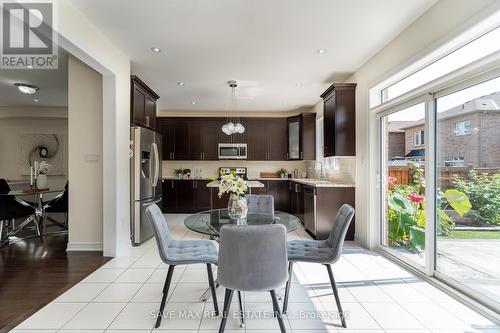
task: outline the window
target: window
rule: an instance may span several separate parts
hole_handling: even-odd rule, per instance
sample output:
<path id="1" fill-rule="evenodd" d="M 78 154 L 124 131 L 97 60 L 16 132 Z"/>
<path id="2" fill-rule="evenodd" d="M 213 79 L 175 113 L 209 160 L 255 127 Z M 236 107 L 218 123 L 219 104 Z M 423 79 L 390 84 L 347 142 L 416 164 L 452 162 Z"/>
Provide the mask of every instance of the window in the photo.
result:
<path id="1" fill-rule="evenodd" d="M 424 132 L 423 130 L 419 130 L 419 131 L 414 132 L 414 138 L 413 140 L 414 146 L 420 146 L 424 145 Z"/>
<path id="2" fill-rule="evenodd" d="M 500 51 L 500 44 L 496 41 L 500 40 L 500 10 L 494 8 L 489 14 L 480 18 L 474 25 L 469 27 L 461 33 L 451 38 L 448 42 L 444 43 L 428 53 L 370 89 L 370 107 L 374 107 L 409 92 L 430 82 L 443 77 L 463 67 L 483 59 Z"/>
<path id="3" fill-rule="evenodd" d="M 461 136 L 469 134 L 472 132 L 471 125 L 471 121 L 468 120 L 466 121 L 459 122 L 455 124 L 455 132 L 456 136 Z"/>

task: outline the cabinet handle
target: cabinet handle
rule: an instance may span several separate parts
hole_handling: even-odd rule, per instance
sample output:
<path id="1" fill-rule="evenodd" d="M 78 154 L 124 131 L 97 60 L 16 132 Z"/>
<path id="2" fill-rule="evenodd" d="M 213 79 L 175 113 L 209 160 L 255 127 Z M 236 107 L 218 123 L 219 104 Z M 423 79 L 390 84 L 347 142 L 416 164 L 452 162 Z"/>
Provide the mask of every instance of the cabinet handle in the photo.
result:
<path id="1" fill-rule="evenodd" d="M 287 151 L 286 156 L 287 161 L 289 158 L 289 153 Z"/>
<path id="2" fill-rule="evenodd" d="M 300 159 L 303 159 L 303 153 L 301 150 L 300 155 Z"/>
<path id="3" fill-rule="evenodd" d="M 172 179 L 171 184 L 171 188 L 174 189 L 174 182 Z"/>
<path id="4" fill-rule="evenodd" d="M 175 157 L 175 152 L 172 152 L 172 158 L 174 161 Z"/>
<path id="5" fill-rule="evenodd" d="M 192 184 L 192 188 L 195 189 L 195 182 L 193 179 Z"/>
<path id="6" fill-rule="evenodd" d="M 200 152 L 200 159 L 203 160 L 203 154 L 204 153 Z"/>
<path id="7" fill-rule="evenodd" d="M 202 160 L 204 160 L 204 152 L 202 152 Z"/>

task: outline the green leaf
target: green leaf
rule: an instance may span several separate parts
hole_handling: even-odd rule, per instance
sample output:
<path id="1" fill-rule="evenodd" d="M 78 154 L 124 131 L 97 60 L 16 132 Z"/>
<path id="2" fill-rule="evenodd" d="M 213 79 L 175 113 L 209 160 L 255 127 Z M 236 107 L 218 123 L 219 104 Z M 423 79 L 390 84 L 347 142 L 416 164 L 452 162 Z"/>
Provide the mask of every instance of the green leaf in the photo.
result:
<path id="1" fill-rule="evenodd" d="M 388 206 L 395 211 L 399 213 L 403 213 L 412 214 L 414 213 L 414 208 L 409 199 L 397 192 L 393 192 L 395 193 L 390 194 L 388 198 Z"/>
<path id="2" fill-rule="evenodd" d="M 401 228 L 402 228 L 406 231 L 407 231 L 412 227 L 416 225 L 416 223 L 414 219 L 408 214 L 402 214 L 401 217 Z"/>
<path id="3" fill-rule="evenodd" d="M 472 206 L 466 194 L 456 189 L 449 189 L 444 192 L 444 195 L 448 202 L 451 206 L 460 216 L 464 216 L 472 207 Z"/>
<path id="4" fill-rule="evenodd" d="M 449 222 L 451 222 L 451 218 L 441 209 L 440 208 L 436 209 L 438 210 L 438 217 L 442 220 Z"/>
<path id="5" fill-rule="evenodd" d="M 416 226 L 412 226 L 410 230 L 410 241 L 412 245 L 416 248 L 423 249 L 421 250 L 425 249 L 425 229 Z"/>

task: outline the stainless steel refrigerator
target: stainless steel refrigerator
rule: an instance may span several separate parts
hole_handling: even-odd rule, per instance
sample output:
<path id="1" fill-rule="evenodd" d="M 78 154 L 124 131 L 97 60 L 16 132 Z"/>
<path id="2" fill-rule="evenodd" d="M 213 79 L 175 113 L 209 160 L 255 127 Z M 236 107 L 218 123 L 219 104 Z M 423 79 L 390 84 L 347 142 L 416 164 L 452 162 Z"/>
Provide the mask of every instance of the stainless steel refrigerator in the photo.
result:
<path id="1" fill-rule="evenodd" d="M 151 204 L 157 204 L 161 209 L 162 203 L 162 186 L 161 182 L 162 172 L 162 159 L 161 155 L 162 147 L 162 139 L 161 135 L 152 130 L 136 126 L 131 126 L 131 197 L 131 237 L 132 245 L 136 246 L 153 236 L 153 229 L 145 214 L 146 207 Z"/>

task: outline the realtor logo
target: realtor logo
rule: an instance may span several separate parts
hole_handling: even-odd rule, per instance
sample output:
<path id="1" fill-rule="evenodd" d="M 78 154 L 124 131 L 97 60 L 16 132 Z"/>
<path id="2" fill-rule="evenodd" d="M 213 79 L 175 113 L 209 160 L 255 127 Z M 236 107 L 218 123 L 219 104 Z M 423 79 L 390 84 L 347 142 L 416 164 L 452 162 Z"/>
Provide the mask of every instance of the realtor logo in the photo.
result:
<path id="1" fill-rule="evenodd" d="M 29 68 L 44 69 L 57 69 L 57 46 L 55 42 L 56 33 L 53 28 L 53 4 L 48 2 L 33 3 L 4 1 L 1 5 L 1 54 L 0 68 L 7 69 L 25 69 Z"/>

